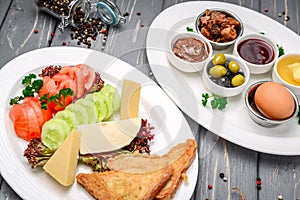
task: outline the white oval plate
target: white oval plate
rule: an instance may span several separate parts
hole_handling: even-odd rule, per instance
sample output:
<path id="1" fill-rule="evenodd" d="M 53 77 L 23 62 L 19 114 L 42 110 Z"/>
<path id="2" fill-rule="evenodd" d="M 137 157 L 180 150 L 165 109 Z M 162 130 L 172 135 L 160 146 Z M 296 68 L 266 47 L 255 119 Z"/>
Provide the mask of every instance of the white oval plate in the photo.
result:
<path id="1" fill-rule="evenodd" d="M 297 34 L 270 18 L 252 10 L 239 6 L 227 3 L 207 1 L 197 1 L 178 4 L 168 8 L 158 15 L 154 20 L 150 27 L 147 37 L 146 43 L 148 60 L 152 71 L 160 85 L 174 102 L 189 116 L 207 129 L 219 136 L 231 142 L 250 149 L 266 153 L 284 155 L 300 155 L 300 125 L 298 125 L 296 118 L 289 123 L 275 128 L 265 128 L 254 123 L 248 115 L 244 101 L 244 93 L 238 96 L 228 99 L 228 104 L 224 111 L 213 110 L 208 106 L 204 108 L 201 102 L 202 93 L 210 92 L 206 89 L 201 77 L 201 73 L 185 73 L 175 69 L 168 61 L 167 56 L 167 44 L 170 34 L 185 32 L 187 27 L 192 27 L 195 32 L 195 22 L 197 15 L 206 9 L 213 8 L 222 8 L 230 10 L 239 16 L 244 23 L 246 29 L 244 34 L 254 32 L 258 33 L 263 32 L 272 39 L 279 45 L 283 47 L 286 53 L 291 52 L 299 52 L 300 38 Z M 271 73 L 260 75 L 251 75 L 250 81 L 249 85 L 259 80 L 271 80 Z M 222 52 L 228 53 L 232 53 L 232 48 Z"/>
<path id="2" fill-rule="evenodd" d="M 152 80 L 136 69 L 128 64 L 116 58 L 106 54 L 88 49 L 72 47 L 52 47 L 32 51 L 17 57 L 5 65 L 0 72 L 0 92 L 1 96 L 0 103 L 1 108 L 0 115 L 0 173 L 13 189 L 24 199 L 94 199 L 80 185 L 76 183 L 69 187 L 61 186 L 44 171 L 40 168 L 32 169 L 23 155 L 23 151 L 27 148 L 27 142 L 17 137 L 14 132 L 13 125 L 8 114 L 10 109 L 9 102 L 10 98 L 20 94 L 22 78 L 32 72 L 40 73 L 42 68 L 49 65 L 75 65 L 80 63 L 84 63 L 88 64 L 101 74 L 104 81 L 117 87 L 120 95 L 122 87 L 122 80 L 127 79 L 139 82 L 142 84 L 139 116 L 148 120 L 155 128 L 152 132 L 156 135 L 151 145 L 151 153 L 164 154 L 173 146 L 181 142 L 185 142 L 187 138 L 194 138 L 193 134 L 183 115 L 176 106 Z M 176 194 L 175 199 L 190 199 L 196 185 L 198 170 L 198 153 L 196 158 L 187 172 L 189 177 L 189 184 L 182 184 Z M 87 166 L 79 165 L 76 172 L 92 172 Z"/>

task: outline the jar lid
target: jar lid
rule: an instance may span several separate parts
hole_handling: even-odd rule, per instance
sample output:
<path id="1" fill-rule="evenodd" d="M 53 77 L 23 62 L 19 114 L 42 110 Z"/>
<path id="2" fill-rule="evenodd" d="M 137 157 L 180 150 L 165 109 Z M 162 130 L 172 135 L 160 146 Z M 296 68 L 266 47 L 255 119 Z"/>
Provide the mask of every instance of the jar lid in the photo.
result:
<path id="1" fill-rule="evenodd" d="M 125 23 L 126 21 L 126 19 L 121 15 L 119 10 L 117 6 L 112 2 L 108 0 L 101 0 L 96 3 L 96 5 L 97 13 L 101 19 L 105 24 L 114 26 L 119 24 L 120 23 Z"/>

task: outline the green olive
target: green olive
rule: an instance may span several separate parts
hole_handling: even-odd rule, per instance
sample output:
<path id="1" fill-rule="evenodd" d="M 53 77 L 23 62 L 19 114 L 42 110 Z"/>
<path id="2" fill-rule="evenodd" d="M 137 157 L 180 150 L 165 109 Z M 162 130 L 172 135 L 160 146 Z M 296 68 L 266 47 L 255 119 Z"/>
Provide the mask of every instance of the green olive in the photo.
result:
<path id="1" fill-rule="evenodd" d="M 226 73 L 227 71 L 225 67 L 221 65 L 216 65 L 211 68 L 210 69 L 209 73 L 212 77 L 216 78 L 223 77 Z"/>
<path id="2" fill-rule="evenodd" d="M 232 86 L 236 87 L 241 85 L 245 82 L 245 78 L 242 74 L 238 74 L 234 76 L 231 81 Z"/>
<path id="3" fill-rule="evenodd" d="M 237 73 L 240 69 L 240 67 L 238 63 L 234 61 L 230 61 L 228 64 L 228 66 L 229 70 L 233 73 Z"/>
<path id="4" fill-rule="evenodd" d="M 226 61 L 226 56 L 223 54 L 215 54 L 215 55 L 212 60 L 213 64 L 216 65 L 225 65 Z"/>

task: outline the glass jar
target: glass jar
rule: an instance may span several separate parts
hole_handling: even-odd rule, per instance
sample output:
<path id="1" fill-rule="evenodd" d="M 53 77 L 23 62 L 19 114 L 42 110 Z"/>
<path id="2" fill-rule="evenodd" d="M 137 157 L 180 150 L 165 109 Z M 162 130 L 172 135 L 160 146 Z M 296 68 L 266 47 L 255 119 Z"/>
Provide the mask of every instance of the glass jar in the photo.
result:
<path id="1" fill-rule="evenodd" d="M 119 10 L 116 5 L 112 2 L 108 0 L 99 0 L 95 1 L 87 0 L 36 0 L 36 3 L 41 10 L 57 18 L 61 21 L 58 27 L 62 29 L 69 25 L 76 27 L 80 25 L 87 20 L 90 14 L 96 12 L 98 16 L 105 24 L 114 26 L 120 23 L 125 23 L 125 18 L 121 15 Z"/>

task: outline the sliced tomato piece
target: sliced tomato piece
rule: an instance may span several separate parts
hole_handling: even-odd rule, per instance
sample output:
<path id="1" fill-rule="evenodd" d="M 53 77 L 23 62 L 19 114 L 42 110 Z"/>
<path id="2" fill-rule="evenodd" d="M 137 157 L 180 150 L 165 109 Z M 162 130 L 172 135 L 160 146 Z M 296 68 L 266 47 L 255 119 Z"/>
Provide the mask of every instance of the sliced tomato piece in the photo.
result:
<path id="1" fill-rule="evenodd" d="M 27 104 L 23 104 L 23 106 L 27 108 L 25 108 L 28 119 L 28 126 L 29 136 L 28 136 L 30 139 L 35 138 L 40 138 L 41 133 L 41 129 L 38 123 L 36 115 L 34 110 L 31 106 Z M 28 108 L 26 107 L 27 105 L 28 107 Z"/>
<path id="2" fill-rule="evenodd" d="M 14 129 L 16 133 L 17 136 L 27 141 L 31 140 L 30 139 L 29 135 L 28 120 L 26 118 L 22 119 L 20 118 L 14 121 Z"/>
<path id="3" fill-rule="evenodd" d="M 20 118 L 24 118 L 25 113 L 24 115 L 22 104 L 14 104 L 11 109 L 9 113 L 9 115 L 11 119 L 13 122 Z"/>
<path id="4" fill-rule="evenodd" d="M 63 74 L 69 76 L 69 78 L 72 78 L 70 79 L 75 80 L 76 78 L 76 71 L 74 66 L 66 66 L 62 67 L 58 74 Z"/>
<path id="5" fill-rule="evenodd" d="M 50 96 L 57 94 L 57 85 L 56 85 L 54 80 L 51 78 L 47 76 L 46 76 L 44 77 L 43 78 L 43 85 L 39 92 L 39 96 L 41 97 L 46 94 L 48 94 Z"/>
<path id="6" fill-rule="evenodd" d="M 41 107 L 39 100 L 40 99 L 38 99 L 34 97 L 26 97 L 24 100 L 24 104 L 29 104 L 33 109 L 35 113 L 37 122 L 38 122 L 40 128 L 41 128 L 45 121 L 44 122 L 44 118 Z"/>
<path id="7" fill-rule="evenodd" d="M 73 96 L 75 96 L 76 98 L 77 89 L 75 80 L 69 79 L 70 78 L 63 80 L 61 83 L 58 87 L 58 91 L 64 88 L 70 88 L 73 92 Z"/>
<path id="8" fill-rule="evenodd" d="M 76 92 L 77 92 L 76 95 L 77 98 L 81 98 L 84 94 L 85 92 L 84 81 L 85 83 L 84 78 L 85 80 L 83 73 L 81 73 L 80 69 L 76 67 Z"/>
<path id="9" fill-rule="evenodd" d="M 14 125 L 15 133 L 16 131 L 17 136 L 27 141 L 28 141 L 33 138 L 39 138 L 41 133 L 41 130 L 37 120 L 36 115 L 33 108 L 28 104 L 17 104 L 12 107 L 12 108 L 10 112 L 10 116 L 13 121 Z"/>
<path id="10" fill-rule="evenodd" d="M 71 79 L 70 78 L 68 75 L 59 73 L 55 75 L 51 78 L 55 81 L 55 83 L 58 85 L 62 82 L 67 79 Z"/>
<path id="11" fill-rule="evenodd" d="M 31 105 L 35 112 L 37 118 L 38 124 L 39 122 L 40 127 L 47 121 L 53 117 L 52 111 L 49 109 L 46 110 L 41 108 L 40 100 L 38 98 L 32 97 L 26 97 L 24 100 L 24 104 L 28 104 Z"/>
<path id="12" fill-rule="evenodd" d="M 96 77 L 96 75 L 94 69 L 89 66 L 89 65 L 84 64 L 80 64 L 75 66 L 78 67 L 80 69 L 80 73 L 82 73 L 84 77 L 84 86 L 87 91 L 91 91 L 90 90 L 94 84 Z"/>

